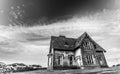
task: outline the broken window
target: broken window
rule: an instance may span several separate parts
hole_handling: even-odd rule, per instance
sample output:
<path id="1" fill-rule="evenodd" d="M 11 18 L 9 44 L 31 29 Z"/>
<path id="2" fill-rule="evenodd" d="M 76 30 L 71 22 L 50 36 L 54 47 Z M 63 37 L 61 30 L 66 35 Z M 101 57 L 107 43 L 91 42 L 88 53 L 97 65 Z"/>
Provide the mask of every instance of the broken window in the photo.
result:
<path id="1" fill-rule="evenodd" d="M 69 56 L 70 65 L 74 64 L 73 63 L 73 56 L 71 56 L 73 55 Z"/>
<path id="2" fill-rule="evenodd" d="M 97 47 L 94 43 L 94 48 L 97 49 Z"/>
<path id="3" fill-rule="evenodd" d="M 94 64 L 92 55 L 86 55 L 85 60 L 85 62 L 87 65 Z"/>
<path id="4" fill-rule="evenodd" d="M 103 55 L 98 55 L 97 57 L 101 65 L 105 64 L 104 63 L 102 56 Z"/>
<path id="5" fill-rule="evenodd" d="M 82 44 L 83 44 L 82 47 L 83 45 L 83 49 L 88 50 L 93 49 L 93 46 L 94 48 L 92 41 L 91 43 L 91 39 L 90 41 L 87 37 L 86 40 L 85 38 Z"/>
<path id="6" fill-rule="evenodd" d="M 60 65 L 61 60 L 61 56 L 58 56 L 58 65 Z"/>
<path id="7" fill-rule="evenodd" d="M 65 45 L 68 45 L 67 41 L 66 43 L 65 41 Z"/>
<path id="8" fill-rule="evenodd" d="M 62 65 L 62 58 L 63 60 L 62 55 L 57 55 L 59 54 L 55 55 L 55 65 Z"/>
<path id="9" fill-rule="evenodd" d="M 70 45 L 66 42 L 65 42 L 64 46 L 68 47 Z"/>

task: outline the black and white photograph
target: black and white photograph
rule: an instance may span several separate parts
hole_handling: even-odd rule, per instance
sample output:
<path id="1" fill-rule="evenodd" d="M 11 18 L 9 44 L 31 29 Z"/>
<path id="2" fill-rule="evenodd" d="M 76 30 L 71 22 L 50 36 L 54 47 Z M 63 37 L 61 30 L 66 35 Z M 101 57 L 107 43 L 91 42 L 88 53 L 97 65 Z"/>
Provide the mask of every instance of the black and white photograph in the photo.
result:
<path id="1" fill-rule="evenodd" d="M 0 0 L 0 74 L 120 74 L 120 0 Z"/>

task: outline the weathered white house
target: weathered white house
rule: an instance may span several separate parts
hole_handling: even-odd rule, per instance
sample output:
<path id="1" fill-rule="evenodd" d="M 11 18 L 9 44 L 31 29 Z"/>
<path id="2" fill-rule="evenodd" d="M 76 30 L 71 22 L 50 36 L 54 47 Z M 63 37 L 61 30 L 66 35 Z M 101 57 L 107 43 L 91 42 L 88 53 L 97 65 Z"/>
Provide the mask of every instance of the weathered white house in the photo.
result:
<path id="1" fill-rule="evenodd" d="M 83 33 L 80 37 L 75 39 L 73 38 L 67 38 L 64 36 L 58 36 L 60 37 L 53 36 L 51 37 L 50 48 L 48 56 L 48 69 L 75 69 L 79 68 L 82 69 L 89 68 L 104 67 L 108 67 L 104 54 L 104 52 L 107 52 L 99 45 L 85 32 L 86 33 Z"/>

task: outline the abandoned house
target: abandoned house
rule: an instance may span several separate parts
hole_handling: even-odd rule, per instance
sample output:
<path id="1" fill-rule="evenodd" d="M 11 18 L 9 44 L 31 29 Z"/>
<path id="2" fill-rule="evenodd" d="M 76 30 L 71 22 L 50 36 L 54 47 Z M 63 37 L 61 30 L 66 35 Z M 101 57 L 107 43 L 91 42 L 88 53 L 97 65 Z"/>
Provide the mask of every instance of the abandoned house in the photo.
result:
<path id="1" fill-rule="evenodd" d="M 57 36 L 51 36 L 50 47 L 49 53 L 48 56 L 48 69 L 82 69 L 97 68 L 97 67 L 99 68 L 108 67 L 104 54 L 104 52 L 107 52 L 98 44 L 85 32 L 86 33 L 83 33 L 80 37 L 75 39 L 76 38 L 67 38 L 64 36 L 55 37 Z"/>

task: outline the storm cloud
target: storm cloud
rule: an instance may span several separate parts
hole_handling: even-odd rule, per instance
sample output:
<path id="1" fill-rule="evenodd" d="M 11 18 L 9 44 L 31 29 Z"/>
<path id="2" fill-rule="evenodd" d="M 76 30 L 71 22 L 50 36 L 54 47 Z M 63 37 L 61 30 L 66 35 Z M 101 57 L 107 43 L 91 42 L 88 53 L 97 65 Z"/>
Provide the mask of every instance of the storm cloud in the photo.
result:
<path id="1" fill-rule="evenodd" d="M 111 5 L 113 6 L 113 4 L 111 4 L 111 1 L 112 0 L 1 0 L 0 4 L 1 3 L 5 4 L 1 7 L 2 14 L 1 12 L 2 20 L 3 24 L 21 25 L 26 26 L 33 26 L 33 23 L 42 23 L 38 25 L 42 25 L 45 24 L 47 25 L 54 22 L 61 21 L 66 21 L 66 20 L 71 18 L 75 15 L 78 14 L 76 15 L 81 15 L 81 16 L 90 14 L 98 11 L 102 11 L 103 9 L 107 9 L 111 8 Z"/>

